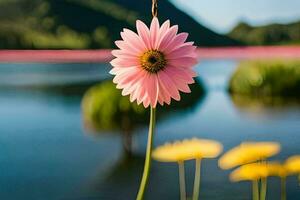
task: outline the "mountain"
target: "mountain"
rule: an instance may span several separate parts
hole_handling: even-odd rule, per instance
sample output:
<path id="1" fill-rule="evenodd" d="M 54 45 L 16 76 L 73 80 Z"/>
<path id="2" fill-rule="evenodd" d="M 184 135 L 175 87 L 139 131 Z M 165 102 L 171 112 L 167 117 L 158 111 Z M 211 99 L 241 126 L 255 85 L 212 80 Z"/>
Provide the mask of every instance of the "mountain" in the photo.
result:
<path id="1" fill-rule="evenodd" d="M 270 45 L 293 44 L 300 44 L 300 21 L 292 23 L 286 24 L 273 24 L 262 26 L 251 26 L 246 23 L 240 23 L 227 34 L 227 36 L 240 42 L 249 45 Z"/>
<path id="2" fill-rule="evenodd" d="M 134 29 L 136 19 L 141 19 L 149 24 L 151 17 L 151 0 L 0 0 L 0 49 L 79 49 L 110 48 L 114 47 L 113 41 L 120 38 L 119 32 L 125 27 Z M 195 44 L 201 46 L 228 46 L 240 44 L 238 42 L 223 35 L 218 34 L 201 25 L 188 15 L 178 9 L 167 0 L 161 0 L 159 4 L 158 10 L 160 22 L 170 18 L 172 24 L 179 24 L 180 31 L 190 32 L 189 40 L 195 41 Z"/>

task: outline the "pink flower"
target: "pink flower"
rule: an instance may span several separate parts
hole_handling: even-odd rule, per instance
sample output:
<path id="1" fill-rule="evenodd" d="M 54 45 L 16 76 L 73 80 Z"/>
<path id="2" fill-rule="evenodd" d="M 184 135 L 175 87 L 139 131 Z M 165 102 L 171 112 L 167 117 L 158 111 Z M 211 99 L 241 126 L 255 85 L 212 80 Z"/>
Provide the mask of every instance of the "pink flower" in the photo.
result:
<path id="1" fill-rule="evenodd" d="M 143 103 L 144 107 L 151 105 L 154 109 L 158 102 L 162 105 L 165 103 L 170 104 L 172 98 L 178 101 L 180 100 L 180 95 L 179 91 L 189 93 L 190 89 L 188 85 L 194 83 L 194 78 L 196 75 L 192 68 L 197 62 L 196 48 L 193 42 L 185 42 L 189 33 L 181 33 L 177 34 L 178 26 L 170 26 L 169 19 L 160 26 L 157 18 L 155 16 L 151 23 L 150 30 L 142 21 L 137 20 L 136 24 L 137 28 L 137 34 L 129 29 L 125 29 L 120 33 L 123 40 L 119 40 L 114 43 L 120 48 L 111 52 L 116 58 L 110 62 L 113 68 L 110 72 L 114 77 L 113 82 L 117 84 L 117 88 L 122 89 L 122 95 L 130 95 L 130 101 L 132 102 L 136 100 L 138 104 Z"/>

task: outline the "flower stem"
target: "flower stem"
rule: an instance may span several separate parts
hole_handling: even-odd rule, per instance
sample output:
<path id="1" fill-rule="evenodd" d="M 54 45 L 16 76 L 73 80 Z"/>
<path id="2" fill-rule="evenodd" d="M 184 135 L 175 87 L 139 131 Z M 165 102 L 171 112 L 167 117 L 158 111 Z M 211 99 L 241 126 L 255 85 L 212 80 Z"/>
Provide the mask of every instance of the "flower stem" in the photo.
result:
<path id="1" fill-rule="evenodd" d="M 259 193 L 258 184 L 258 180 L 253 180 L 252 190 L 253 200 L 259 200 Z"/>
<path id="2" fill-rule="evenodd" d="M 195 177 L 194 181 L 193 196 L 193 200 L 198 200 L 199 196 L 200 184 L 201 168 L 201 159 L 196 159 L 195 162 Z"/>
<path id="3" fill-rule="evenodd" d="M 147 145 L 146 156 L 145 161 L 143 174 L 139 189 L 136 200 L 143 200 L 144 196 L 144 194 L 147 184 L 148 181 L 151 164 L 152 145 L 153 141 L 153 135 L 155 127 L 155 112 L 156 112 L 155 108 L 150 107 L 150 117 L 149 128 Z"/>
<path id="4" fill-rule="evenodd" d="M 260 200 L 265 200 L 267 192 L 267 178 L 262 178 L 261 181 L 261 185 L 260 196 Z"/>
<path id="5" fill-rule="evenodd" d="M 179 170 L 179 176 L 180 192 L 180 199 L 182 200 L 186 200 L 186 195 L 185 180 L 185 174 L 184 161 L 180 161 L 178 162 Z"/>
<path id="6" fill-rule="evenodd" d="M 283 177 L 281 179 L 281 200 L 286 200 L 286 179 L 287 178 Z"/>
<path id="7" fill-rule="evenodd" d="M 298 176 L 298 184 L 300 187 L 300 173 Z"/>

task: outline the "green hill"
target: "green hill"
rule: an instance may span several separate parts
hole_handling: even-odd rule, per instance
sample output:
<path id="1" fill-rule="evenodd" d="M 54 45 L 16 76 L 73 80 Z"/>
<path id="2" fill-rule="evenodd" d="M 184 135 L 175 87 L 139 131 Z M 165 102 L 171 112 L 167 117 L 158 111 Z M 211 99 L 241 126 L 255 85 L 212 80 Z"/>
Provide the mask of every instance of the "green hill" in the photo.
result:
<path id="1" fill-rule="evenodd" d="M 233 39 L 234 39 L 248 45 L 270 45 L 293 44 L 300 44 L 300 21 L 288 24 L 273 24 L 262 26 L 251 26 L 245 23 L 240 23 L 231 31 L 226 35 Z"/>
<path id="2" fill-rule="evenodd" d="M 148 23 L 151 18 L 151 0 L 0 0 L 0 49 L 60 49 L 64 48 L 71 49 L 102 48 L 114 48 L 113 41 L 120 38 L 119 33 L 123 27 L 134 28 L 136 19 L 142 19 Z M 160 20 L 171 19 L 172 23 L 180 24 L 180 31 L 185 31 L 190 33 L 190 39 L 200 46 L 225 46 L 238 44 L 237 42 L 225 36 L 216 33 L 208 29 L 197 22 L 191 17 L 179 10 L 168 1 L 164 0 L 159 2 L 159 16 Z"/>

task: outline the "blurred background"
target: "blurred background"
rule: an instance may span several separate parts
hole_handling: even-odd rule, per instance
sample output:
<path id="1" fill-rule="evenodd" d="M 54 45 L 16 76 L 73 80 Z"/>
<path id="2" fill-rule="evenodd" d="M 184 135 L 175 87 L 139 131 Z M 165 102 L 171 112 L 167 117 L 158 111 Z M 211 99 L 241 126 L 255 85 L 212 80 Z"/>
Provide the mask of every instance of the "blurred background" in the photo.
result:
<path id="1" fill-rule="evenodd" d="M 114 48 L 113 41 L 118 40 L 121 27 L 134 28 L 136 18 L 149 22 L 151 18 L 151 0 L 145 0 L 137 1 L 113 0 L 1 0 L 0 27 L 0 48 L 5 49 L 79 49 Z M 300 3 L 296 0 L 281 1 L 277 0 L 252 1 L 226 0 L 214 0 L 210 1 L 202 0 L 160 0 L 159 5 L 159 17 L 161 21 L 171 19 L 173 23 L 179 24 L 181 31 L 186 31 L 190 33 L 190 39 L 200 46 L 266 45 L 291 44 L 299 44 L 300 39 L 299 22 L 300 16 L 299 9 Z"/>
<path id="2" fill-rule="evenodd" d="M 0 65 L 0 198 L 11 200 L 101 199 L 106 200 L 134 199 L 137 191 L 142 173 L 147 134 L 149 112 L 142 107 L 129 103 L 128 97 L 122 97 L 120 92 L 111 81 L 112 76 L 108 73 L 111 67 L 107 61 L 111 59 L 108 49 L 116 48 L 113 42 L 120 38 L 119 32 L 125 27 L 135 30 L 135 19 L 141 19 L 149 24 L 151 17 L 151 0 L 0 0 Z M 294 0 L 158 0 L 158 10 L 160 22 L 170 18 L 172 24 L 179 24 L 180 31 L 190 32 L 189 39 L 199 46 L 199 63 L 194 67 L 198 74 L 195 84 L 191 85 L 192 94 L 183 94 L 181 102 L 172 102 L 171 106 L 159 107 L 154 147 L 169 141 L 195 137 L 218 140 L 223 144 L 226 151 L 244 141 L 275 141 L 282 144 L 282 152 L 271 159 L 283 161 L 289 156 L 300 153 L 300 45 L 300 1 Z M 251 199 L 250 183 L 231 183 L 227 177 L 230 172 L 219 169 L 216 159 L 203 161 L 203 171 L 202 185 L 200 193 L 201 199 L 234 200 L 242 200 Z M 177 164 L 163 164 L 154 161 L 147 193 L 147 199 L 179 199 L 178 173 Z M 72 57 L 73 50 L 94 50 L 89 52 L 99 55 L 99 59 L 78 61 L 73 53 L 73 59 L 57 61 L 55 57 L 64 57 L 66 49 L 71 50 L 66 53 Z M 288 177 L 287 199 L 296 200 L 300 195 L 300 190 L 296 177 Z M 280 198 L 279 179 L 275 177 L 270 179 L 268 199 L 275 200 Z M 187 192 L 191 195 L 194 173 L 194 162 L 188 162 L 186 167 L 187 183 Z M 51 59 L 46 62 L 36 62 L 41 55 L 41 50 L 54 50 Z M 28 52 L 16 50 L 37 50 Z M 29 54 L 31 59 L 23 59 Z M 81 56 L 84 51 L 76 55 Z"/>

